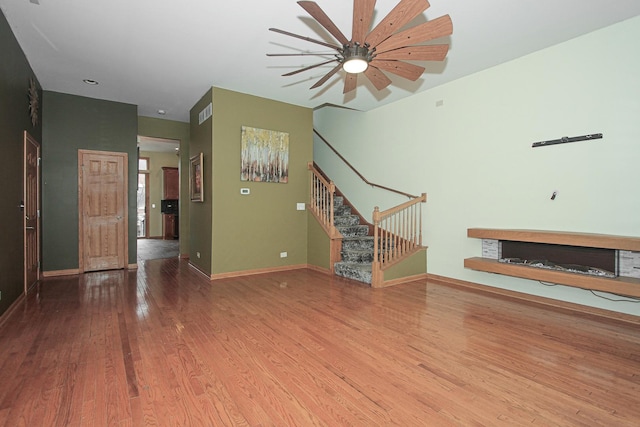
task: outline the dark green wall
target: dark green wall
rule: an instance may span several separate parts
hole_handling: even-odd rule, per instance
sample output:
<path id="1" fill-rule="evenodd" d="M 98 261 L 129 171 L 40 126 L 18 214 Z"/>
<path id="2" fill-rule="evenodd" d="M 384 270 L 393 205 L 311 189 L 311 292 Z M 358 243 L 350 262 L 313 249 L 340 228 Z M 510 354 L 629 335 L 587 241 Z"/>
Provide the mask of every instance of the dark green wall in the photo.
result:
<path id="1" fill-rule="evenodd" d="M 42 178 L 43 182 L 42 201 L 42 231 L 43 271 L 78 269 L 78 149 L 101 151 L 123 152 L 128 154 L 128 164 L 129 264 L 136 264 L 136 209 L 137 145 L 137 106 L 53 92 L 45 91 L 43 95 L 43 108 L 47 113 L 43 122 Z"/>
<path id="2" fill-rule="evenodd" d="M 37 141 L 42 142 L 42 128 L 40 124 L 33 128 L 30 120 L 28 91 L 30 79 L 33 78 L 39 88 L 39 84 L 23 52 L 9 26 L 2 11 L 0 9 L 0 151 L 0 181 L 3 187 L 3 203 L 0 203 L 0 288 L 1 295 L 0 304 L 0 314 L 4 313 L 23 291 L 23 214 L 19 208 L 22 199 L 23 183 L 23 134 L 26 129 Z M 40 99 L 42 94 L 39 89 Z M 39 111 L 41 116 L 42 107 Z"/>

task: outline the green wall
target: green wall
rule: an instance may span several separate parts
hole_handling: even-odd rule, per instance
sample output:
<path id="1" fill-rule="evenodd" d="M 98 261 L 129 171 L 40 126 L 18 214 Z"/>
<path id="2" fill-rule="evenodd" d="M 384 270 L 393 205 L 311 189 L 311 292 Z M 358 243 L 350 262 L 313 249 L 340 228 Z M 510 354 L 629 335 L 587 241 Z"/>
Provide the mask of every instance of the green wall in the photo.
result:
<path id="1" fill-rule="evenodd" d="M 388 281 L 396 279 L 421 275 L 427 273 L 426 269 L 427 263 L 427 250 L 423 248 L 406 259 L 393 265 L 384 271 L 384 280 Z"/>
<path id="2" fill-rule="evenodd" d="M 189 205 L 189 246 L 190 262 L 203 272 L 211 275 L 212 231 L 212 162 L 213 119 L 209 118 L 201 124 L 198 124 L 198 113 L 212 102 L 213 89 L 211 89 L 191 108 L 190 115 L 190 144 L 189 151 L 191 156 L 203 153 L 202 181 L 204 198 L 204 202 L 191 202 L 190 199 L 185 199 Z M 189 195 L 189 189 L 185 194 Z"/>
<path id="3" fill-rule="evenodd" d="M 313 124 L 325 138 L 370 181 L 414 194 L 427 193 L 429 198 L 423 208 L 424 242 L 428 247 L 428 273 L 611 310 L 640 315 L 640 305 L 628 302 L 613 302 L 596 296 L 586 290 L 562 286 L 544 286 L 538 282 L 464 269 L 463 259 L 481 255 L 481 241 L 465 237 L 469 227 L 520 228 L 640 236 L 640 85 L 637 80 L 640 73 L 640 16 L 429 90 L 365 113 L 326 108 L 316 111 Z M 320 141 L 315 144 L 314 159 L 362 213 L 369 212 L 379 204 L 383 210 L 400 201 L 381 191 L 371 192 L 350 175 Z M 531 148 L 532 142 L 602 132 L 604 139 L 536 148 Z M 554 201 L 549 198 L 556 189 L 559 193 Z"/>
<path id="4" fill-rule="evenodd" d="M 296 211 L 296 204 L 308 202 L 309 173 L 306 165 L 312 158 L 312 110 L 214 87 L 191 111 L 191 155 L 202 151 L 204 155 L 205 203 L 191 203 L 191 254 L 191 261 L 208 274 L 213 275 L 307 264 L 307 211 Z M 285 184 L 240 181 L 241 126 L 247 126 L 289 133 L 289 182 Z M 198 126 L 198 114 L 209 102 L 213 102 L 213 118 Z M 202 256 L 209 255 L 209 261 L 193 257 L 194 251 L 200 251 Z M 251 195 L 240 195 L 240 188 L 248 188 Z M 280 258 L 280 252 L 288 252 L 287 258 Z"/>
<path id="5" fill-rule="evenodd" d="M 180 175 L 180 197 L 179 208 L 180 252 L 181 256 L 189 256 L 189 210 L 190 204 L 188 196 L 189 194 L 189 182 L 188 178 L 189 164 L 190 128 L 190 123 L 155 118 L 138 116 L 138 135 L 143 136 L 176 140 L 180 141 L 180 159 L 179 163 Z"/>
<path id="6" fill-rule="evenodd" d="M 128 234 L 129 264 L 136 264 L 136 213 L 137 161 L 137 106 L 53 92 L 45 91 L 43 95 L 43 108 L 47 113 L 43 121 L 42 178 L 43 182 L 42 201 L 42 229 L 43 271 L 78 269 L 78 149 L 119 152 L 128 153 Z"/>
<path id="7" fill-rule="evenodd" d="M 161 202 L 163 195 L 163 167 L 179 167 L 179 159 L 175 153 L 155 152 L 146 152 L 140 151 L 140 157 L 148 157 L 150 166 L 149 175 L 149 205 L 147 209 L 149 213 L 149 237 L 163 237 L 162 225 Z"/>
<path id="8" fill-rule="evenodd" d="M 308 214 L 308 226 L 307 259 L 308 264 L 330 271 L 331 267 L 330 262 L 330 238 L 316 219 L 312 214 Z"/>
<path id="9" fill-rule="evenodd" d="M 23 158 L 23 133 L 26 129 L 34 138 L 42 144 L 42 128 L 40 123 L 33 128 L 29 114 L 29 102 L 28 93 L 30 79 L 34 79 L 39 90 L 40 100 L 43 96 L 39 84 L 27 59 L 12 32 L 1 10 L 0 11 L 0 145 L 2 151 L 0 158 L 0 180 L 3 184 L 3 201 L 0 205 L 0 255 L 0 290 L 1 294 L 0 305 L 0 315 L 6 311 L 10 306 L 23 292 L 24 287 L 23 276 L 23 214 L 19 208 L 23 195 L 23 174 L 22 170 Z M 42 108 L 38 110 L 41 116 Z"/>
<path id="10" fill-rule="evenodd" d="M 296 211 L 296 203 L 308 202 L 309 186 L 309 174 L 307 163 L 313 160 L 312 133 L 312 110 L 284 103 L 221 89 L 214 88 L 213 101 L 213 230 L 212 273 L 214 274 L 303 264 L 307 263 L 307 211 Z M 289 133 L 289 183 L 244 182 L 240 180 L 241 152 L 241 126 L 246 126 Z M 248 188 L 251 195 L 240 195 L 240 188 Z M 288 258 L 280 258 L 280 252 L 288 252 Z"/>

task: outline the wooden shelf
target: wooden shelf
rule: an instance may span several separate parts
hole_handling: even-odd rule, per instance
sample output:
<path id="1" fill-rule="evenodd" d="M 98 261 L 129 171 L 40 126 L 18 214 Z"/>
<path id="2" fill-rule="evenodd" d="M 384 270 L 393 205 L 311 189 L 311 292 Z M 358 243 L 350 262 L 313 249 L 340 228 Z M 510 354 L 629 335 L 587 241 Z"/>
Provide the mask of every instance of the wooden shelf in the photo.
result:
<path id="1" fill-rule="evenodd" d="M 626 295 L 634 297 L 640 297 L 640 279 L 625 277 L 610 278 L 558 271 L 538 268 L 515 264 L 501 263 L 494 259 L 476 257 L 464 259 L 464 267 L 476 270 L 481 271 L 559 284 L 587 289 L 597 290 L 617 294 Z"/>
<path id="2" fill-rule="evenodd" d="M 475 270 L 541 281 L 635 297 L 640 297 L 640 279 L 628 277 L 609 278 L 534 267 L 518 264 L 501 263 L 495 259 L 476 257 L 464 259 L 464 267 Z M 534 243 L 563 245 L 580 247 L 635 251 L 640 251 L 640 237 L 633 237 L 599 234 L 534 230 L 492 229 L 478 228 L 470 228 L 467 233 L 468 237 L 475 238 Z"/>
<path id="3" fill-rule="evenodd" d="M 612 235 L 585 233 L 533 230 L 493 229 L 479 228 L 470 228 L 467 233 L 468 237 L 484 239 L 490 239 L 553 244 L 613 249 L 636 251 L 640 251 L 640 237 L 632 237 Z"/>

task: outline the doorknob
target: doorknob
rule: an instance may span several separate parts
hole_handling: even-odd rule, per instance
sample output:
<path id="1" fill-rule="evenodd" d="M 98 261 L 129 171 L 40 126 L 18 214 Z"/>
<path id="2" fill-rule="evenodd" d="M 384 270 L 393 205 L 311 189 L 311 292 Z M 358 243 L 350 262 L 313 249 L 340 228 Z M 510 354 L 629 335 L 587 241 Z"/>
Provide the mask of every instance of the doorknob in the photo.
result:
<path id="1" fill-rule="evenodd" d="M 118 220 L 121 220 L 122 218 L 122 216 L 118 216 L 120 215 L 116 216 L 117 221 Z"/>
<path id="2" fill-rule="evenodd" d="M 27 226 L 26 229 L 27 230 L 35 230 L 35 227 L 31 226 Z"/>

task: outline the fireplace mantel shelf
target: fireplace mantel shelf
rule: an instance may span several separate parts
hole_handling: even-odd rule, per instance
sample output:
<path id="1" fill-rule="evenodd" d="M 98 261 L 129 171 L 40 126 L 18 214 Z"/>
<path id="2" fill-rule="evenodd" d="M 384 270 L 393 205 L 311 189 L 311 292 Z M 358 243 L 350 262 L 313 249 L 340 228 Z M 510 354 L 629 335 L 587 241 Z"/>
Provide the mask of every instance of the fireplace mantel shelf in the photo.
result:
<path id="1" fill-rule="evenodd" d="M 464 259 L 464 267 L 476 270 L 577 287 L 636 297 L 640 297 L 640 279 L 627 277 L 608 278 L 561 271 L 550 270 L 515 264 L 501 263 L 494 259 L 476 257 Z M 476 238 L 576 246 L 634 251 L 640 251 L 640 237 L 632 237 L 584 233 L 546 231 L 472 228 L 467 232 L 468 237 Z"/>

